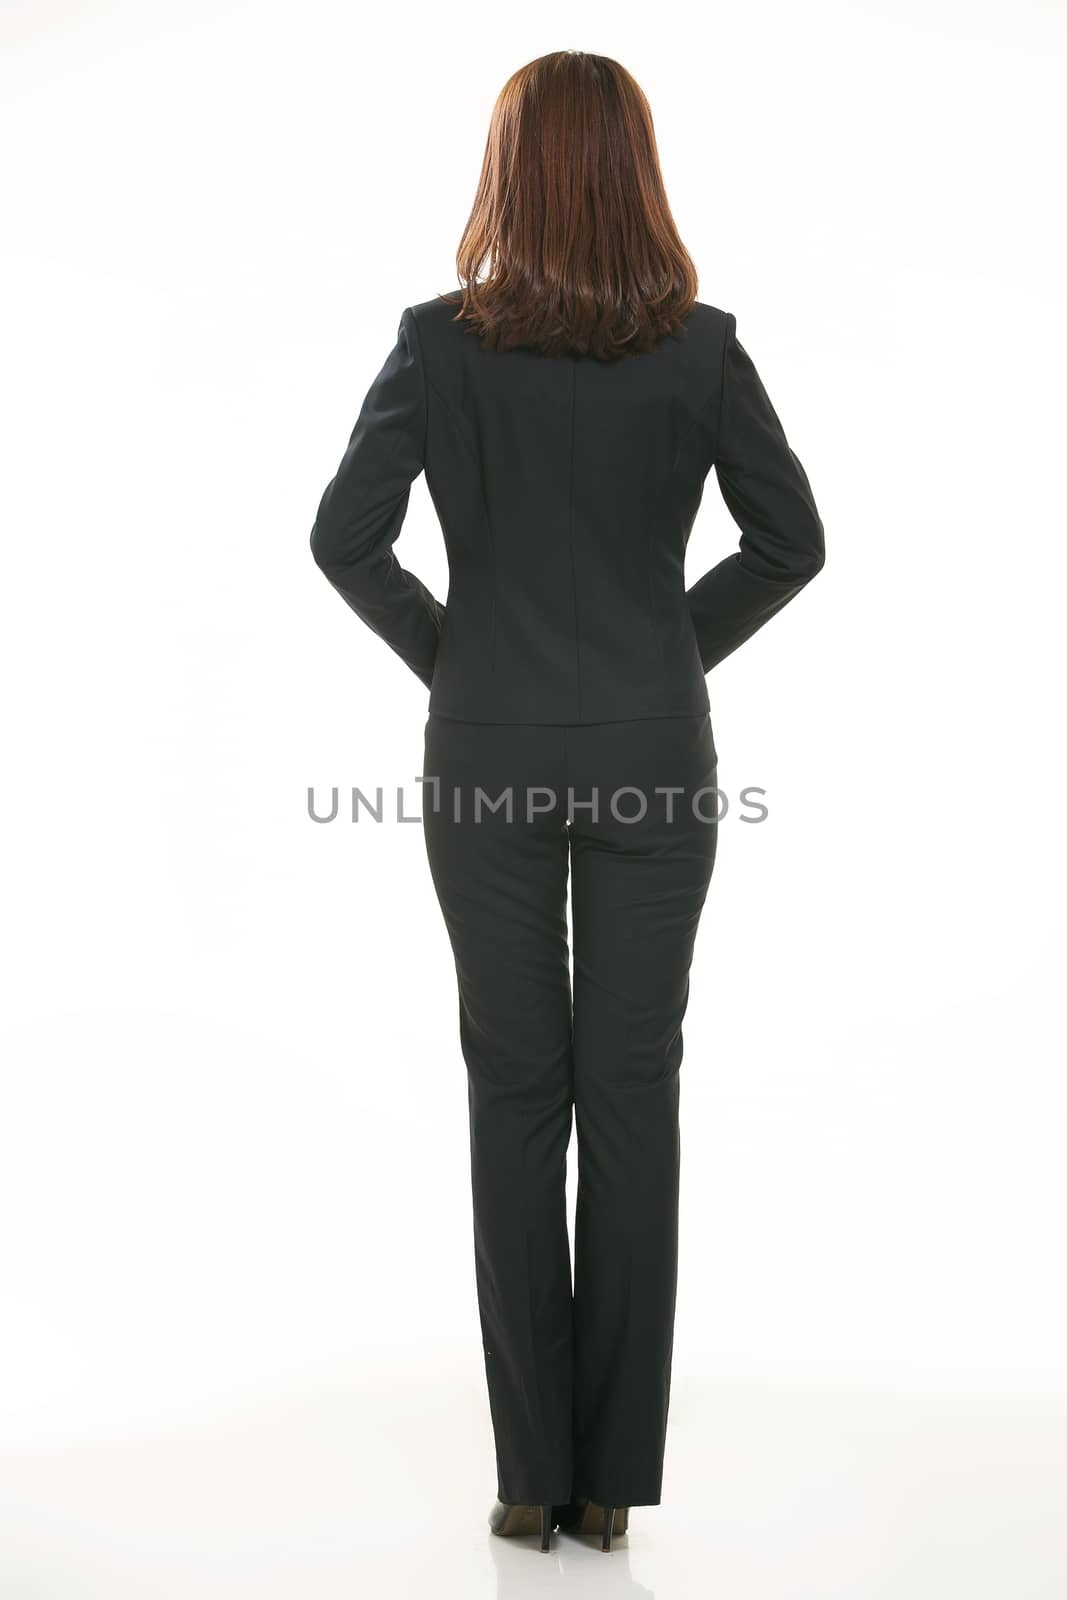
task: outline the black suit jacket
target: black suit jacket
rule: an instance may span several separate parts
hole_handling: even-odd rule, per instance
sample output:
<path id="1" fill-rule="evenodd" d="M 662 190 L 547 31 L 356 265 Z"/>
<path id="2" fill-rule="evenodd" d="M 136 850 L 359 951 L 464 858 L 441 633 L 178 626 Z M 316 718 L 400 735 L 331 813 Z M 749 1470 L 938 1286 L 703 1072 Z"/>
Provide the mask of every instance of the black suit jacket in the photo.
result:
<path id="1" fill-rule="evenodd" d="M 545 357 L 528 350 L 486 351 L 455 317 L 456 304 L 433 300 L 403 309 L 396 343 L 366 395 L 340 467 L 322 495 L 310 540 L 315 560 L 350 606 L 430 688 L 429 711 L 475 721 L 578 723 L 707 712 L 706 673 L 794 597 L 824 563 L 823 528 L 805 471 L 792 450 L 751 359 L 737 338 L 735 316 L 698 301 L 680 331 L 649 352 L 608 365 L 590 357 Z M 413 480 L 423 471 L 443 530 L 449 567 L 448 604 L 442 604 L 394 555 Z M 713 466 L 725 503 L 740 529 L 739 547 L 685 591 L 683 557 L 707 476 Z"/>

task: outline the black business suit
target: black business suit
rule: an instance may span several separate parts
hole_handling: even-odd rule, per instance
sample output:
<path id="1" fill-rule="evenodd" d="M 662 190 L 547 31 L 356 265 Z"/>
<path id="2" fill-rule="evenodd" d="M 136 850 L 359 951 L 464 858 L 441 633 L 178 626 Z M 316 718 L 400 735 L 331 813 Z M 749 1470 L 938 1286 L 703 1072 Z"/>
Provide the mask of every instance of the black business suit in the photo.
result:
<path id="1" fill-rule="evenodd" d="M 477 1281 L 501 1500 L 534 1505 L 583 1497 L 603 1506 L 659 1503 L 669 1394 L 677 1261 L 679 1067 L 693 943 L 715 860 L 715 752 L 705 674 L 798 593 L 824 564 L 823 529 L 809 483 L 736 330 L 734 315 L 697 302 L 682 329 L 649 353 L 615 362 L 483 350 L 449 303 L 433 300 L 403 310 L 396 344 L 368 392 L 339 470 L 322 497 L 311 538 L 315 558 L 336 589 L 431 690 L 424 748 L 424 830 L 431 872 L 456 959 L 462 1049 L 468 1071 Z M 414 478 L 423 471 L 444 532 L 450 572 L 446 607 L 393 554 Z M 683 558 L 710 468 L 740 531 L 740 547 L 685 591 Z M 580 1142 L 573 1295 L 563 1193 L 572 1108 Z M 565 902 L 571 878 L 574 979 L 570 975 Z M 474 791 L 514 806 L 475 811 Z"/>

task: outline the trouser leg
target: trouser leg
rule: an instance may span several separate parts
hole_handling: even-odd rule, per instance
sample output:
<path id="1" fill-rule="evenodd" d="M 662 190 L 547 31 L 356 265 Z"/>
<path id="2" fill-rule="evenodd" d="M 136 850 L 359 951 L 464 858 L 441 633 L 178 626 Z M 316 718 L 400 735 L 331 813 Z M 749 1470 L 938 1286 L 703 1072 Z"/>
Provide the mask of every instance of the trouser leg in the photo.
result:
<path id="1" fill-rule="evenodd" d="M 575 1493 L 599 1504 L 659 1504 L 670 1388 L 677 1275 L 680 1156 L 679 1097 L 682 1034 L 695 936 L 712 874 L 717 836 L 715 794 L 716 764 L 709 719 L 678 718 L 568 729 L 569 780 L 579 801 L 597 788 L 599 817 L 577 807 L 571 825 L 574 972 L 573 1037 L 578 1170 L 574 1276 L 575 1362 Z M 609 806 L 615 792 L 620 815 L 637 816 L 641 804 L 628 785 L 647 799 L 647 816 L 632 822 L 618 820 Z M 671 806 L 655 787 L 684 787 Z"/>
<path id="2" fill-rule="evenodd" d="M 569 1498 L 572 1478 L 572 1290 L 565 1193 L 567 1150 L 572 1129 L 571 1000 L 566 914 L 568 852 L 561 802 L 527 820 L 527 791 L 537 786 L 559 787 L 562 738 L 558 729 L 467 723 L 431 716 L 427 723 L 423 775 L 438 780 L 438 809 L 433 809 L 433 785 L 424 785 L 424 830 L 431 873 L 455 956 L 459 998 L 460 1039 L 468 1076 L 476 1280 L 488 1389 L 496 1447 L 499 1498 L 509 1503 L 558 1503 Z M 476 787 L 492 802 L 511 790 L 512 812 L 473 809 Z"/>

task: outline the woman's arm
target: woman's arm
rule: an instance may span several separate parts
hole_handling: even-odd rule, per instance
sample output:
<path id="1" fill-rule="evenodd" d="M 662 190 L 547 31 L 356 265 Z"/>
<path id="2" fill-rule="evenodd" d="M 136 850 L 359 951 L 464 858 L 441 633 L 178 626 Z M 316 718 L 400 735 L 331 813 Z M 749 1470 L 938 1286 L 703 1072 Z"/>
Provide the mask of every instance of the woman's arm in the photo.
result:
<path id="1" fill-rule="evenodd" d="M 714 465 L 723 499 L 741 531 L 740 549 L 720 562 L 686 592 L 705 674 L 745 641 L 800 591 L 824 565 L 824 531 L 804 468 L 789 446 L 781 424 L 748 353 L 736 338 L 736 318 L 729 312 L 724 352 L 718 440 Z"/>
<path id="2" fill-rule="evenodd" d="M 420 580 L 402 567 L 393 552 L 407 509 L 411 484 L 423 468 L 427 413 L 425 379 L 414 316 L 409 306 L 402 314 L 395 345 L 367 393 L 338 471 L 322 495 L 310 540 L 314 560 L 351 608 L 387 643 L 429 688 L 445 610 Z"/>

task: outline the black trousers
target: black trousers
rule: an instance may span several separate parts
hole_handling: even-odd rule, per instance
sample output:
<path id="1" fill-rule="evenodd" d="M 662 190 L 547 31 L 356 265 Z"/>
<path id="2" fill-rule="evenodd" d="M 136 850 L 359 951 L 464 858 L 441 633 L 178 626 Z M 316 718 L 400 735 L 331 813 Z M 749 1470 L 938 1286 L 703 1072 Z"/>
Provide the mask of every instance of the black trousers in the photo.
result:
<path id="1" fill-rule="evenodd" d="M 501 1501 L 533 1505 L 584 1497 L 602 1505 L 659 1504 L 670 1387 L 677 1277 L 679 1168 L 679 1073 L 694 940 L 712 874 L 717 840 L 716 754 L 708 714 L 579 725 L 474 723 L 430 714 L 425 726 L 422 815 L 431 874 L 456 958 L 461 1046 L 468 1074 L 476 1281 Z M 573 1279 L 566 1216 L 565 1179 L 573 1116 L 578 1154 Z M 567 918 L 568 875 L 571 883 L 572 983 Z"/>

